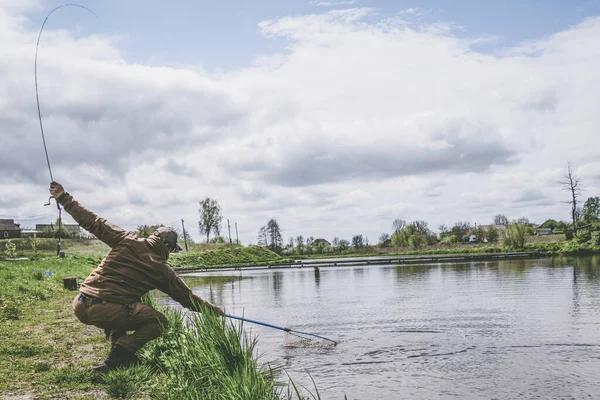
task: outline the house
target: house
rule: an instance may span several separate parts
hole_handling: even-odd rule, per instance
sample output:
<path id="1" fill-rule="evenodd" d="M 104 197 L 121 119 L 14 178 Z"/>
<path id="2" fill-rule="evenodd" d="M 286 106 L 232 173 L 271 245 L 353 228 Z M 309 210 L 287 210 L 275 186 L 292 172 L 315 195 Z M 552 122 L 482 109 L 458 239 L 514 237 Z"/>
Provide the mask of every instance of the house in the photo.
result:
<path id="1" fill-rule="evenodd" d="M 536 235 L 538 236 L 547 235 L 551 235 L 552 233 L 552 229 L 550 228 L 537 228 L 536 231 Z"/>
<path id="2" fill-rule="evenodd" d="M 330 242 L 322 238 L 317 238 L 319 239 L 315 239 L 312 243 L 312 245 L 317 245 L 321 244 L 325 246 L 331 246 Z"/>
<path id="3" fill-rule="evenodd" d="M 0 219 L 0 239 L 17 238 L 21 238 L 21 231 L 20 224 L 16 224 L 13 219 Z"/>
<path id="4" fill-rule="evenodd" d="M 61 226 L 69 232 L 70 236 L 77 237 L 81 236 L 81 229 L 79 225 L 75 224 L 62 224 Z M 36 224 L 35 230 L 38 231 L 45 232 L 49 232 L 47 231 L 53 232 L 55 229 L 55 224 Z"/>

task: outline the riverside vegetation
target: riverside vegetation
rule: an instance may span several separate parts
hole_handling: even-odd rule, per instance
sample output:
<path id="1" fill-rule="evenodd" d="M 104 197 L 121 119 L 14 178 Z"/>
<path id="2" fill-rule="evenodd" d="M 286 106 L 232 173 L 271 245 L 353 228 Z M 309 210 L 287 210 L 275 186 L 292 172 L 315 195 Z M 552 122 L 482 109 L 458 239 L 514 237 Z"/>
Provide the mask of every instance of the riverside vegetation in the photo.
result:
<path id="1" fill-rule="evenodd" d="M 81 399 L 104 398 L 207 399 L 300 399 L 304 396 L 294 385 L 292 381 L 279 366 L 263 365 L 255 353 L 256 340 L 247 336 L 242 326 L 210 313 L 188 314 L 171 310 L 164 310 L 170 322 L 169 330 L 163 336 L 144 347 L 140 353 L 141 364 L 131 368 L 112 371 L 99 380 L 93 378 L 89 371 L 90 367 L 101 362 L 107 353 L 109 346 L 99 329 L 81 324 L 74 316 L 70 305 L 76 292 L 63 290 L 62 277 L 76 276 L 79 282 L 102 260 L 100 255 L 68 255 L 64 258 L 59 258 L 39 249 L 37 255 L 14 249 L 17 256 L 27 255 L 30 260 L 9 262 L 0 260 L 0 387 L 0 393 L 7 396 L 11 393 L 25 397 L 42 399 L 61 398 Z M 315 387 L 316 394 L 308 393 L 318 399 L 318 392 Z M 149 296 L 145 301 L 153 302 Z"/>

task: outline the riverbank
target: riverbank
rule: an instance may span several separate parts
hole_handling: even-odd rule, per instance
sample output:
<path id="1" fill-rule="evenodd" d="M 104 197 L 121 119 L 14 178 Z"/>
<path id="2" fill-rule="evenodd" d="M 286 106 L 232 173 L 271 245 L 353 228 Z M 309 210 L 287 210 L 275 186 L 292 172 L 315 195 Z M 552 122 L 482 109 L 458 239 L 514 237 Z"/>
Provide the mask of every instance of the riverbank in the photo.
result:
<path id="1" fill-rule="evenodd" d="M 530 242 L 525 244 L 523 248 L 516 249 L 497 245 L 457 245 L 441 247 L 437 246 L 425 247 L 417 249 L 403 249 L 379 248 L 375 251 L 346 250 L 341 252 L 305 255 L 294 255 L 293 258 L 297 260 L 353 257 L 402 256 L 424 256 L 447 255 L 491 254 L 506 253 L 518 253 L 522 252 L 537 253 L 544 253 L 548 255 L 581 255 L 600 254 L 600 246 L 592 245 L 588 243 L 578 243 L 575 241 L 558 241 L 554 242 Z"/>
<path id="2" fill-rule="evenodd" d="M 170 323 L 168 332 L 142 349 L 140 353 L 141 365 L 131 368 L 112 372 L 99 382 L 95 381 L 89 371 L 92 366 L 101 363 L 110 349 L 100 329 L 82 324 L 73 315 L 71 304 L 76 292 L 63 289 L 62 279 L 67 276 L 76 276 L 78 281 L 82 281 L 97 264 L 98 257 L 70 255 L 64 258 L 52 256 L 12 262 L 0 261 L 0 390 L 0 397 L 8 399 L 39 399 L 154 398 L 158 399 L 189 398 L 215 399 L 220 398 L 236 398 L 237 393 L 244 393 L 247 399 L 291 399 L 300 397 L 278 383 L 282 371 L 261 365 L 254 353 L 255 339 L 246 336 L 242 328 L 222 318 L 206 313 L 200 319 L 196 314 L 184 322 L 183 313 L 166 310 Z"/>
<path id="3" fill-rule="evenodd" d="M 512 249 L 500 246 L 463 246 L 454 248 L 409 250 L 382 252 L 348 252 L 312 255 L 308 256 L 296 256 L 292 259 L 284 259 L 268 258 L 276 254 L 271 252 L 264 257 L 271 261 L 265 263 L 257 262 L 242 264 L 222 264 L 218 265 L 197 263 L 191 262 L 186 265 L 181 265 L 176 269 L 181 272 L 200 272 L 207 271 L 253 269 L 300 268 L 311 266 L 321 267 L 352 266 L 383 264 L 450 263 L 463 262 L 490 261 L 508 259 L 565 256 L 578 256 L 600 254 L 600 246 L 594 246 L 589 244 L 563 241 L 564 242 L 541 242 L 527 243 L 523 249 Z"/>

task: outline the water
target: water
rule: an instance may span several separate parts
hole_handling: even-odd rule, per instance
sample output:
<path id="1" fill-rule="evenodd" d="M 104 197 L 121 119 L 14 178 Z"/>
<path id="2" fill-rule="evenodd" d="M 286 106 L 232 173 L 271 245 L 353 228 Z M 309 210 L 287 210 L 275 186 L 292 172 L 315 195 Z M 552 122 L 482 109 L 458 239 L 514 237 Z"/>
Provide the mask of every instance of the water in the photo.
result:
<path id="1" fill-rule="evenodd" d="M 261 360 L 283 366 L 297 383 L 312 387 L 308 371 L 316 382 L 322 399 L 373 399 L 583 399 L 600 397 L 600 257 L 585 258 L 496 261 L 474 263 L 321 268 L 318 274 L 311 268 L 277 271 L 273 270 L 211 273 L 210 283 L 204 278 L 186 278 L 195 293 L 226 309 L 229 313 L 313 333 L 342 342 L 335 348 L 284 348 L 284 332 L 247 323 L 246 330 L 258 335 L 258 351 L 263 354 Z M 196 276 L 207 277 L 206 272 Z"/>

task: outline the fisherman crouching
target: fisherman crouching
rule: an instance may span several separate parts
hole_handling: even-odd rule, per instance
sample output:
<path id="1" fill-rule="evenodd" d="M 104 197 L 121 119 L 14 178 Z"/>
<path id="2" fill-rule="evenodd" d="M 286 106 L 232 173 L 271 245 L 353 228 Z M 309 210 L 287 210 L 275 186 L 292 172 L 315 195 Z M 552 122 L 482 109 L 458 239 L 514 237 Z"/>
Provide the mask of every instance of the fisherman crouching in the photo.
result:
<path id="1" fill-rule="evenodd" d="M 210 309 L 222 315 L 222 310 L 194 294 L 167 262 L 169 254 L 182 249 L 177 243 L 177 234 L 172 228 L 164 227 L 158 228 L 149 238 L 140 238 L 136 233 L 127 231 L 99 217 L 76 201 L 59 183 L 53 181 L 50 185 L 50 193 L 74 219 L 83 228 L 109 246 L 111 250 L 80 286 L 80 292 L 74 299 L 73 306 L 76 317 L 83 323 L 104 329 L 107 339 L 111 341 L 111 350 L 103 364 L 93 369 L 97 372 L 103 372 L 117 367 L 128 366 L 137 362 L 136 352 L 148 342 L 160 336 L 168 326 L 168 320 L 164 315 L 150 306 L 140 302 L 140 298 L 151 290 L 157 289 L 165 293 L 186 308 L 199 312 L 202 304 L 208 305 Z"/>

